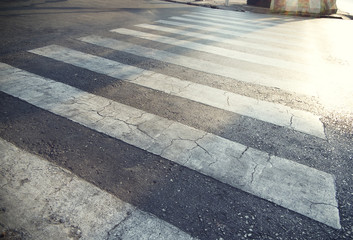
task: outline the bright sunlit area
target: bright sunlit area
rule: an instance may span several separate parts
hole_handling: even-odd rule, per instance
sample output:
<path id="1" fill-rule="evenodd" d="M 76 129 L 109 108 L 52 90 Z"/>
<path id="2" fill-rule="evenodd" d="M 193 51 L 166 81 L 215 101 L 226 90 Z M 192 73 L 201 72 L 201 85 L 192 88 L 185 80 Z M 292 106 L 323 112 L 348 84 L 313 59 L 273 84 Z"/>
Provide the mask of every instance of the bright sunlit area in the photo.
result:
<path id="1" fill-rule="evenodd" d="M 336 1 L 338 9 L 342 11 L 342 12 L 346 12 L 350 14 L 353 14 L 353 1 L 351 0 L 338 0 Z"/>

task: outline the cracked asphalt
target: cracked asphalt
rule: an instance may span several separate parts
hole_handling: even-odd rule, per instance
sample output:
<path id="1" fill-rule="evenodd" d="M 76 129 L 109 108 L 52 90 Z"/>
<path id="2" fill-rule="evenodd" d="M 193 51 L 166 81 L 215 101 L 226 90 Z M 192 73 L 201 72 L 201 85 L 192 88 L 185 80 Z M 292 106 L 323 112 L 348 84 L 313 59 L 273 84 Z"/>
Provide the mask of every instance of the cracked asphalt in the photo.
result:
<path id="1" fill-rule="evenodd" d="M 92 45 L 76 40 L 81 37 L 93 34 L 108 37 L 115 37 L 122 41 L 193 57 L 231 67 L 233 62 L 205 53 L 182 49 L 173 46 L 111 33 L 109 30 L 119 27 L 128 27 L 195 11 L 196 7 L 153 1 L 116 2 L 106 1 L 37 1 L 3 1 L 0 5 L 0 61 L 110 100 L 106 105 L 99 105 L 96 124 L 108 117 L 115 118 L 109 109 L 115 101 L 150 113 L 140 113 L 120 121 L 126 125 L 126 134 L 133 130 L 148 138 L 156 138 L 150 125 L 141 127 L 151 114 L 200 130 L 201 134 L 183 140 L 174 136 L 151 153 L 93 130 L 53 113 L 44 110 L 0 91 L 0 137 L 25 150 L 42 157 L 48 161 L 69 170 L 82 179 L 142 210 L 159 218 L 200 239 L 352 239 L 353 235 L 353 177 L 352 173 L 353 153 L 353 109 L 341 104 L 327 105 L 321 102 L 319 98 L 293 93 L 279 89 L 234 80 L 228 77 L 198 71 L 186 67 L 125 52 Z M 342 229 L 336 230 L 278 205 L 221 182 L 216 179 L 194 171 L 182 165 L 188 163 L 184 157 L 181 165 L 166 159 L 167 148 L 185 143 L 190 151 L 180 154 L 190 159 L 193 151 L 203 152 L 204 159 L 209 158 L 206 167 L 213 167 L 215 163 L 209 148 L 205 148 L 201 141 L 211 134 L 240 143 L 245 147 L 228 154 L 241 160 L 252 148 L 267 154 L 263 164 L 271 164 L 273 156 L 288 159 L 333 175 L 336 183 L 337 197 Z M 324 128 L 325 140 L 252 118 L 199 103 L 101 74 L 27 52 L 51 44 L 55 44 L 148 70 L 196 83 L 200 83 L 226 91 L 310 112 L 319 116 Z M 345 61 L 344 54 L 339 58 L 329 57 L 331 49 L 322 42 L 328 60 L 352 65 L 349 59 Z M 253 182 L 257 175 L 263 168 L 254 163 L 249 170 L 249 181 Z M 12 229 L 7 235 L 30 236 L 22 229 Z M 72 231 L 72 239 L 79 238 L 81 230 L 68 224 Z M 331 40 L 338 45 L 344 45 L 343 32 L 335 32 L 341 40 Z M 277 70 L 273 68 L 264 69 L 259 66 L 258 71 L 269 72 Z M 52 215 L 52 222 L 68 221 Z M 245 69 L 252 69 L 246 63 L 238 62 Z M 297 73 L 289 72 L 288 79 L 295 77 Z M 312 205 L 328 204 L 313 201 Z M 168 130 L 173 124 L 167 124 L 164 129 Z M 228 96 L 224 105 L 230 104 Z M 178 36 L 181 41 L 189 38 Z M 351 45 L 346 45 L 348 54 Z M 197 40 L 203 44 L 208 41 Z M 157 121 L 151 121 L 160 127 Z M 111 228 L 112 236 L 115 228 Z"/>

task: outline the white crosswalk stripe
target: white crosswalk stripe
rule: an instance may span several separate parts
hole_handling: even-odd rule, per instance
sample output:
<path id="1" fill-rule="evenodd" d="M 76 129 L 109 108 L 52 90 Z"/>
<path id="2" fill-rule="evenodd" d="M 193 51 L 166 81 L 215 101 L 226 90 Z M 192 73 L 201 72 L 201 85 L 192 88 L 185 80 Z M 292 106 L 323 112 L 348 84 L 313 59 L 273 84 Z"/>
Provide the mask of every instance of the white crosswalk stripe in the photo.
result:
<path id="1" fill-rule="evenodd" d="M 220 16 L 236 18 L 240 18 L 242 22 L 253 21 L 261 20 L 261 22 L 271 23 L 286 22 L 296 21 L 298 19 L 291 17 L 293 16 L 280 16 L 280 17 L 276 15 L 265 15 L 261 14 L 261 15 L 254 14 L 248 15 L 250 14 L 245 14 L 242 12 L 231 12 L 220 9 L 211 9 L 213 10 L 207 9 L 199 9 L 201 10 L 196 13 L 202 12 L 200 13 L 205 13 L 212 16 Z"/>
<path id="2" fill-rule="evenodd" d="M 270 25 L 270 26 L 274 25 L 282 28 L 286 30 L 284 31 L 289 31 L 293 29 L 303 30 L 301 27 L 302 20 L 291 16 L 266 15 L 250 14 L 245 14 L 241 12 L 232 12 L 226 11 L 219 9 L 211 10 L 203 9 L 197 12 L 193 12 L 192 14 L 206 14 L 206 16 L 218 17 L 224 19 L 233 19 L 239 21 L 243 23 L 255 23 L 258 25 Z M 321 25 L 317 23 L 316 19 L 310 18 L 309 24 L 303 26 L 315 26 L 312 29 L 314 32 L 319 29 L 315 28 Z M 296 25 L 300 22 L 300 26 Z"/>
<path id="3" fill-rule="evenodd" d="M 184 30 L 166 27 L 160 25 L 142 24 L 138 24 L 137 27 L 165 32 L 208 40 L 214 41 L 216 43 L 224 43 L 232 45 L 237 47 L 240 51 L 245 52 L 250 54 L 256 50 L 261 52 L 265 51 L 267 56 L 276 59 L 288 59 L 295 62 L 303 65 L 294 66 L 296 71 L 300 71 L 307 68 L 303 66 L 310 66 L 310 70 L 309 74 L 312 74 L 313 71 L 316 71 L 323 66 L 325 66 L 325 68 L 332 69 L 333 67 L 320 61 L 317 57 L 318 53 L 316 53 L 314 48 L 310 52 L 306 51 L 294 51 L 289 49 L 285 49 L 263 44 L 265 43 L 254 43 L 233 39 L 217 36 L 217 32 L 213 35 L 192 31 L 188 31 Z M 161 20 L 157 22 L 169 24 L 177 26 L 189 26 L 184 24 L 180 24 L 168 21 Z M 199 30 L 203 27 L 197 27 L 193 29 Z M 281 63 L 278 63 L 274 66 L 277 66 Z M 211 29 L 205 28 L 209 31 Z"/>
<path id="4" fill-rule="evenodd" d="M 202 26 L 212 27 L 220 30 L 220 32 L 224 32 L 226 31 L 231 34 L 248 38 L 260 39 L 271 42 L 281 44 L 298 47 L 304 49 L 308 49 L 308 50 L 312 48 L 312 46 L 308 45 L 303 46 L 300 42 L 293 40 L 289 38 L 283 39 L 279 38 L 279 36 L 272 36 L 268 34 L 259 33 L 258 31 L 239 31 L 239 28 L 233 27 L 228 27 L 221 23 L 208 22 L 205 25 L 205 21 L 200 19 L 194 19 L 182 17 L 171 17 L 168 19 L 178 21 L 185 22 L 188 24 L 199 24 Z"/>
<path id="5" fill-rule="evenodd" d="M 121 41 L 114 39 L 107 39 L 97 36 L 87 36 L 79 39 L 82 41 L 113 49 L 130 53 L 136 55 L 154 59 L 189 68 L 204 72 L 234 79 L 234 80 L 252 83 L 265 86 L 279 88 L 288 91 L 312 96 L 316 96 L 315 85 L 305 81 L 307 79 L 293 79 L 293 81 L 288 81 L 279 77 L 275 77 L 262 73 L 245 70 L 240 67 L 234 66 L 231 67 L 208 61 L 173 53 L 166 51 L 156 49 L 148 48 L 142 46 Z"/>
<path id="6" fill-rule="evenodd" d="M 223 29 L 216 27 L 201 25 L 190 23 L 174 21 L 166 20 L 158 20 L 154 22 L 166 25 L 180 27 L 189 29 L 192 35 L 202 39 L 202 35 L 206 35 L 208 40 L 211 40 L 234 45 L 243 49 L 254 49 L 271 52 L 271 56 L 275 53 L 284 54 L 290 57 L 294 56 L 293 60 L 294 59 L 303 59 L 306 63 L 310 63 L 315 62 L 312 55 L 313 48 L 309 53 L 306 48 L 298 47 L 294 49 L 288 45 L 286 41 L 282 41 L 277 39 L 260 38 L 257 36 L 248 35 L 250 34 L 245 35 L 239 32 Z M 203 31 L 207 33 L 199 33 L 194 31 Z M 180 29 L 178 29 L 178 34 L 182 34 Z"/>
<path id="7" fill-rule="evenodd" d="M 270 26 L 274 26 L 278 27 L 279 23 L 283 22 L 283 19 L 279 20 L 278 18 L 271 18 L 266 16 L 265 18 L 261 18 L 261 20 L 265 20 L 263 21 L 256 21 L 260 19 L 259 18 L 244 18 L 244 16 L 242 16 L 235 14 L 228 15 L 223 12 L 220 14 L 216 12 L 218 11 L 200 11 L 192 14 L 197 14 L 199 15 L 216 17 L 220 19 L 230 20 L 239 21 L 240 24 L 248 23 L 252 23 L 256 22 L 258 26 L 259 25 Z M 289 29 L 286 26 L 285 31 Z"/>
<path id="8" fill-rule="evenodd" d="M 121 28 L 119 29 L 110 30 L 113 32 L 128 35 L 145 39 L 158 42 L 163 43 L 169 44 L 194 50 L 214 54 L 233 59 L 245 61 L 252 63 L 261 64 L 275 67 L 280 66 L 285 69 L 296 71 L 304 71 L 307 67 L 306 65 L 287 61 L 283 60 L 270 58 L 238 51 L 226 49 L 218 47 L 202 44 L 184 40 L 179 40 L 169 37 L 143 32 L 127 29 Z M 306 73 L 306 71 L 303 72 Z"/>
<path id="9" fill-rule="evenodd" d="M 288 33 L 287 27 L 285 30 L 277 31 L 275 30 L 277 29 L 270 29 L 260 25 L 256 24 L 247 23 L 236 21 L 234 22 L 229 19 L 227 19 L 200 14 L 186 14 L 182 16 L 192 19 L 191 20 L 197 19 L 195 20 L 203 20 L 205 24 L 211 22 L 209 23 L 223 24 L 218 26 L 230 27 L 241 31 L 250 32 L 254 31 L 262 33 L 262 34 L 277 37 L 284 38 L 284 39 L 288 38 Z M 293 35 L 295 36 L 291 36 L 292 39 L 292 37 L 297 41 L 303 40 L 301 36 L 297 36 Z M 293 34 L 294 32 L 292 31 L 288 31 Z"/>
<path id="10" fill-rule="evenodd" d="M 334 176 L 285 158 L 276 156 L 254 148 L 149 112 L 40 76 L 4 63 L 0 63 L 0 91 L 20 99 L 40 108 L 86 127 L 193 170 L 236 188 L 274 203 L 337 229 L 341 229 Z M 290 82 L 279 74 L 270 75 L 257 70 L 251 71 L 235 66 L 227 66 L 194 56 L 190 56 L 143 46 L 115 39 L 122 35 L 126 38 L 136 38 L 161 44 L 167 44 L 237 61 L 301 73 L 310 79 L 318 67 L 312 62 L 309 68 L 306 62 L 311 60 L 291 48 L 299 47 L 301 36 L 297 37 L 282 33 L 296 30 L 284 31 L 276 26 L 277 19 L 269 18 L 263 25 L 254 26 L 251 18 L 243 20 L 236 16 L 217 17 L 219 12 L 208 14 L 207 10 L 198 13 L 172 17 L 167 20 L 158 20 L 153 24 L 138 24 L 132 28 L 143 28 L 144 31 L 123 28 L 113 29 L 109 33 L 113 38 L 91 35 L 76 39 L 79 44 L 86 44 L 92 47 L 101 47 L 159 61 L 208 74 L 229 78 L 233 80 L 269 87 L 275 87 L 287 92 L 304 94 L 312 96 L 316 95 L 315 83 L 299 77 Z M 193 102 L 251 118 L 282 127 L 294 133 L 298 132 L 321 141 L 326 140 L 325 129 L 320 117 L 310 112 L 267 101 L 260 100 L 209 86 L 202 83 L 181 79 L 106 58 L 78 51 L 73 48 L 56 45 L 50 45 L 28 51 L 35 57 L 47 58 L 127 82 Z M 159 226 L 156 231 L 174 235 L 170 239 L 192 239 L 189 235 L 171 225 L 128 204 L 99 193 L 123 209 L 117 216 L 124 219 L 127 213 L 132 211 L 136 221 L 148 221 L 148 226 L 130 230 L 140 232 Z M 247 48 L 249 52 L 235 50 L 189 40 L 182 40 L 165 35 L 171 33 L 211 41 L 228 43 L 240 47 Z M 10 159 L 34 158 L 33 163 L 45 164 L 43 160 L 20 150 L 0 138 L 0 148 L 7 150 L 2 152 L 20 152 L 21 157 L 2 157 L 3 161 Z M 289 55 L 293 58 L 305 58 L 305 62 L 282 59 L 271 55 L 271 51 Z M 268 56 L 251 53 L 251 48 L 268 52 Z M 269 44 L 246 40 L 259 38 L 271 43 Z M 100 190 L 86 184 L 87 192 Z M 164 36 L 148 32 L 150 30 L 164 32 Z M 288 48 L 281 49 L 275 43 L 286 44 Z M 241 22 L 230 25 L 226 23 L 237 19 Z M 126 233 L 125 239 L 129 239 L 130 233 Z M 78 180 L 78 185 L 86 185 Z"/>
<path id="11" fill-rule="evenodd" d="M 275 124 L 313 135 L 321 138 L 325 138 L 324 130 L 323 126 L 318 117 L 308 112 L 292 109 L 279 104 L 272 103 L 258 100 L 225 91 L 186 81 L 134 67 L 126 65 L 113 61 L 58 46 L 50 46 L 30 51 L 33 53 L 48 57 L 94 71 L 105 74 L 112 77 L 129 81 L 133 83 L 171 94 L 177 96 L 189 99 L 215 107 Z M 82 39 L 88 41 L 89 37 Z M 107 42 L 107 40 L 102 39 L 103 42 Z"/>
<path id="12" fill-rule="evenodd" d="M 198 15 L 200 15 L 206 17 L 206 16 L 211 20 L 217 20 L 217 21 L 221 20 L 221 22 L 228 23 L 232 23 L 232 25 L 237 24 L 246 26 L 248 30 L 249 29 L 255 28 L 256 29 L 267 29 L 272 32 L 280 33 L 284 34 L 288 36 L 287 34 L 294 34 L 303 29 L 294 24 L 288 25 L 288 23 L 285 24 L 287 25 L 283 25 L 283 21 L 279 21 L 273 22 L 269 21 L 247 20 L 242 19 L 242 17 L 234 15 L 230 16 L 225 15 L 223 14 L 221 15 L 213 13 L 213 14 L 201 12 L 198 12 L 193 14 L 193 16 Z M 313 28 L 309 30 L 311 31 L 306 31 L 305 34 L 309 37 L 318 37 L 315 33 L 315 28 Z"/>
<path id="13" fill-rule="evenodd" d="M 142 24 L 141 24 L 135 26 L 139 27 L 171 33 L 177 34 L 209 40 L 217 42 L 225 43 L 240 47 L 245 47 L 245 50 L 250 49 L 254 49 L 263 51 L 267 51 L 272 53 L 275 52 L 281 54 L 288 54 L 289 56 L 293 55 L 297 57 L 299 54 L 301 58 L 303 56 L 301 55 L 306 53 L 298 53 L 299 52 L 287 49 L 281 49 L 277 47 L 267 46 L 263 44 L 260 44 L 243 41 L 240 40 L 217 36 L 217 33 L 210 35 L 209 32 L 211 29 L 206 27 L 205 28 L 208 32 L 208 34 L 191 31 L 187 31 L 179 29 L 172 28 L 166 27 L 160 25 Z M 193 28 L 197 30 L 203 29 L 201 26 L 192 27 L 192 25 L 188 25 L 170 21 L 160 20 L 155 22 L 173 25 L 178 26 Z M 307 59 L 310 56 L 305 56 Z M 213 29 L 214 30 L 220 30 L 218 29 Z"/>
<path id="14" fill-rule="evenodd" d="M 286 159 L 276 157 L 260 151 L 200 130 L 195 129 L 119 103 L 94 95 L 55 81 L 37 76 L 5 64 L 1 64 L 1 86 L 0 90 L 34 105 L 111 136 L 182 165 L 212 177 L 237 188 L 274 202 L 282 206 L 339 229 L 338 213 L 334 179 L 331 175 L 299 164 Z M 313 205 L 316 201 L 324 204 Z"/>
<path id="15" fill-rule="evenodd" d="M 122 201 L 93 185 L 79 178 L 70 172 L 34 155 L 24 151 L 0 138 L 0 163 L 4 171 L 2 177 L 9 183 L 2 187 L 2 203 L 7 206 L 6 215 L 8 225 L 18 227 L 17 223 L 18 219 L 23 219 L 24 223 L 21 227 L 30 231 L 32 239 L 67 239 L 66 228 L 63 223 L 70 224 L 73 231 L 71 235 L 82 239 L 149 239 L 157 237 L 161 239 L 179 239 L 192 240 L 190 236 L 168 223 L 150 214 L 146 213 L 127 203 Z M 26 185 L 19 189 L 16 184 L 19 178 L 26 179 Z M 47 224 L 39 223 L 38 216 L 47 219 Z M 36 231 L 34 224 L 42 225 L 42 232 Z M 70 216 L 70 219 L 58 219 L 62 216 Z M 57 222 L 53 226 L 50 222 Z M 108 232 L 109 238 L 105 236 Z M 52 215 L 54 211 L 57 215 Z"/>
<path id="16" fill-rule="evenodd" d="M 298 53 L 298 50 L 302 54 L 306 54 L 306 47 L 302 45 L 302 47 L 295 45 L 298 49 L 292 50 L 293 44 L 287 42 L 279 39 L 273 38 L 269 38 L 264 36 L 256 35 L 256 32 L 249 34 L 245 34 L 235 30 L 221 28 L 207 24 L 207 26 L 202 24 L 197 24 L 197 22 L 189 21 L 184 21 L 185 19 L 178 17 L 172 17 L 167 20 L 158 20 L 154 22 L 161 23 L 167 25 L 189 28 L 198 31 L 204 31 L 209 33 L 213 36 L 218 36 L 216 35 L 222 34 L 227 36 L 231 36 L 231 40 L 237 41 L 238 40 L 242 42 L 241 44 L 255 44 L 256 47 L 260 38 L 261 40 L 260 45 L 264 45 L 265 50 L 268 46 L 272 48 L 271 43 L 278 52 L 278 45 L 283 46 L 279 49 L 285 52 L 290 54 L 294 52 Z M 263 43 L 268 43 L 267 45 Z M 252 47 L 254 45 L 249 45 Z"/>
<path id="17" fill-rule="evenodd" d="M 226 58 L 243 61 L 250 63 L 259 64 L 272 67 L 279 68 L 295 72 L 302 73 L 309 79 L 327 79 L 327 75 L 322 74 L 322 65 L 317 66 L 313 60 L 309 63 L 300 63 L 281 59 L 277 59 L 265 56 L 261 56 L 256 54 L 247 53 L 240 51 L 229 49 L 219 47 L 210 45 L 202 44 L 191 41 L 175 39 L 170 37 L 154 34 L 128 29 L 121 28 L 110 30 L 113 32 L 130 36 L 149 40 L 172 45 L 189 49 L 221 56 Z M 325 69 L 329 72 L 330 75 L 334 75 L 338 73 L 342 69 L 328 65 L 324 65 Z M 316 85 L 318 82 L 310 82 L 309 85 L 312 84 Z"/>

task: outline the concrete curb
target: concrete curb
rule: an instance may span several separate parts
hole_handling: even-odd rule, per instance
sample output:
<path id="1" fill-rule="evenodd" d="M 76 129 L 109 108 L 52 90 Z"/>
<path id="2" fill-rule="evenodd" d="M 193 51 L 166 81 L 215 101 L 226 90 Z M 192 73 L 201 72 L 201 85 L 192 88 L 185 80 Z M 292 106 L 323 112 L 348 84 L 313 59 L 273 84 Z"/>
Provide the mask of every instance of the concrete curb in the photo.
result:
<path id="1" fill-rule="evenodd" d="M 274 12 L 267 8 L 247 5 L 245 2 L 244 4 L 239 1 L 231 3 L 230 2 L 229 6 L 224 5 L 225 1 L 219 0 L 166 0 L 162 0 L 168 2 L 184 4 L 195 6 L 211 8 L 218 9 L 234 11 L 243 12 L 249 12 L 265 14 L 276 14 L 307 17 L 320 18 L 329 18 L 347 20 L 353 20 L 353 16 L 338 9 L 337 13 L 328 15 L 321 15 L 299 14 L 295 12 Z"/>
<path id="2" fill-rule="evenodd" d="M 217 9 L 228 10 L 243 12 L 249 11 L 250 12 L 260 13 L 269 14 L 271 13 L 270 9 L 261 7 L 252 6 L 246 5 L 248 4 L 235 3 L 231 3 L 227 6 L 223 5 L 224 1 L 219 1 L 199 0 L 194 0 L 196 1 L 188 0 L 163 0 L 169 2 L 178 3 L 196 6 L 211 8 Z"/>

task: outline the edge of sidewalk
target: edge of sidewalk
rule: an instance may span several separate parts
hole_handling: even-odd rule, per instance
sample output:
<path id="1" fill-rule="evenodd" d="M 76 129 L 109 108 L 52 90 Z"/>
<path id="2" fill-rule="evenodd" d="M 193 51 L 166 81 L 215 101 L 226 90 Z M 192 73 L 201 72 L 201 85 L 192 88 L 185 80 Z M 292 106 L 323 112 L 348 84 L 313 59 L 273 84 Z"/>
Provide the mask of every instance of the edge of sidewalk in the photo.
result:
<path id="1" fill-rule="evenodd" d="M 164 1 L 190 5 L 218 9 L 234 11 L 245 12 L 249 12 L 267 14 L 275 14 L 268 8 L 261 7 L 248 5 L 247 4 L 237 3 L 230 3 L 228 7 L 224 4 L 225 1 L 217 0 L 162 0 Z M 318 16 L 321 18 L 330 18 L 348 20 L 353 20 L 353 15 L 350 14 L 346 12 L 339 10 L 334 14 Z M 288 13 L 284 13 L 284 14 L 289 15 L 295 15 L 300 16 L 302 15 Z M 309 15 L 305 15 L 306 18 Z"/>
<path id="2" fill-rule="evenodd" d="M 230 3 L 227 7 L 224 2 L 226 1 L 222 0 L 213 0 L 215 1 L 209 0 L 163 0 L 169 2 L 185 4 L 190 5 L 205 7 L 218 9 L 229 10 L 244 12 L 246 11 L 260 13 L 268 14 L 271 13 L 270 9 L 262 7 L 253 6 L 245 4 L 239 3 Z"/>

